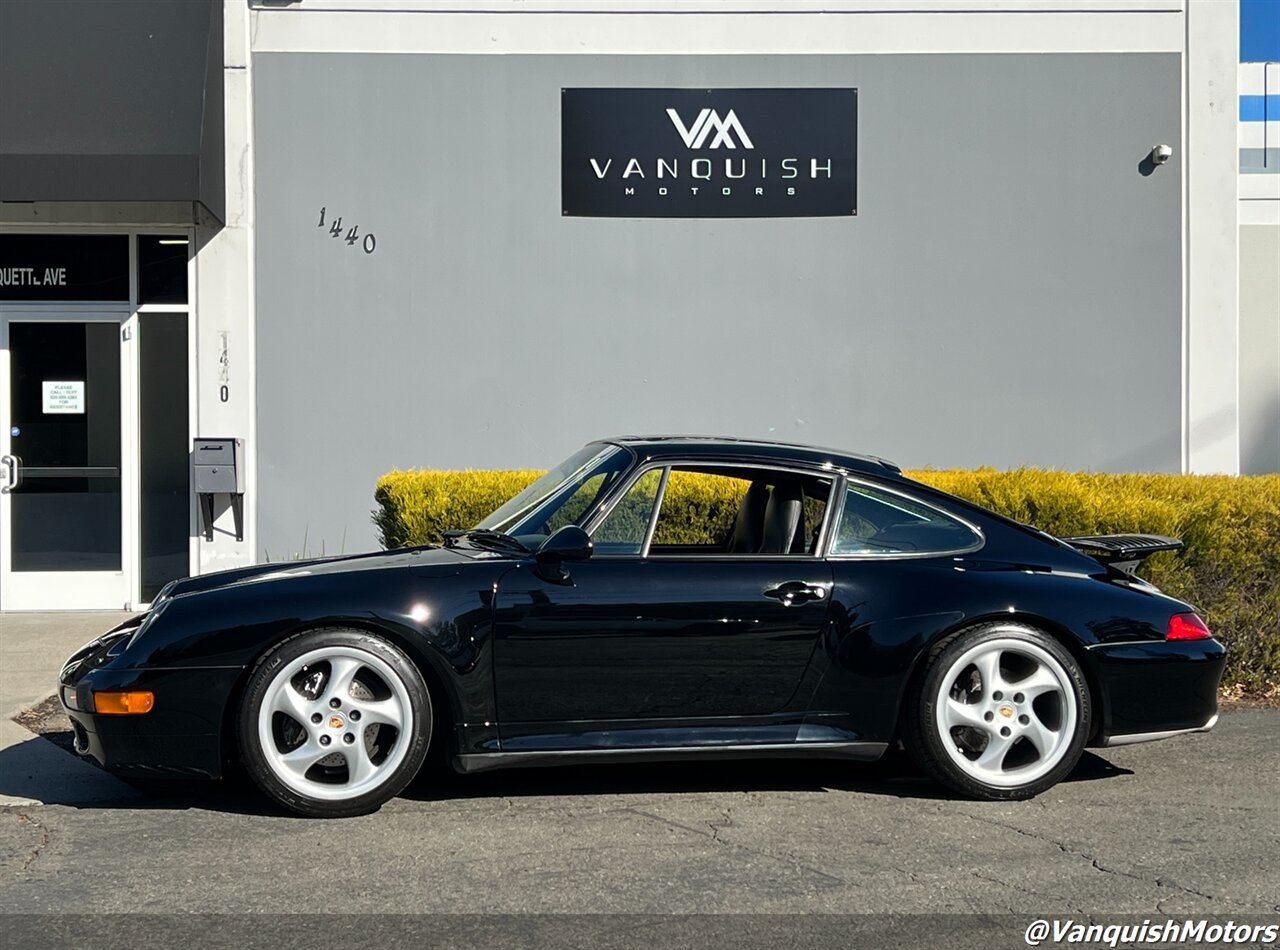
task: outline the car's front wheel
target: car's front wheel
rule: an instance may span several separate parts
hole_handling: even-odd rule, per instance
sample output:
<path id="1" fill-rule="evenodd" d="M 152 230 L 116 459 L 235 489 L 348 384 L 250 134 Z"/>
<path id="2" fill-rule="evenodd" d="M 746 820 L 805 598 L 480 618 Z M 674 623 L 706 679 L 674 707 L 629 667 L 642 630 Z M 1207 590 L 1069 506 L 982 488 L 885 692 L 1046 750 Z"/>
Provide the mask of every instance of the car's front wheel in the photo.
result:
<path id="1" fill-rule="evenodd" d="M 324 629 L 299 634 L 278 645 L 261 660 L 249 677 L 240 709 L 239 739 L 246 770 L 261 790 L 290 810 L 313 817 L 346 817 L 372 812 L 403 789 L 423 764 L 431 737 L 431 706 L 426 684 L 411 660 L 393 644 L 364 630 Z"/>
<path id="2" fill-rule="evenodd" d="M 1091 710 L 1088 686 L 1076 661 L 1060 643 L 1042 632 L 1017 623 L 988 624 L 960 634 L 936 647 L 930 654 L 907 709 L 905 739 L 917 763 L 942 783 L 971 797 L 994 799 L 1025 799 L 1040 793 L 1064 778 L 1078 762 L 1089 733 Z"/>

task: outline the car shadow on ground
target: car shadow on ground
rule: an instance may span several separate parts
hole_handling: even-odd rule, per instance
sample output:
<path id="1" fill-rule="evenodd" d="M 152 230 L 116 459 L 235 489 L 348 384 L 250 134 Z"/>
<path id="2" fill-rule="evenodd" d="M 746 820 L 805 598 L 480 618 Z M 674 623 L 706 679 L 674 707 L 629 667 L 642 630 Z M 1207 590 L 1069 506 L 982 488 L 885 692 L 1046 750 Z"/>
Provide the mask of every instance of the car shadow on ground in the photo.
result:
<path id="1" fill-rule="evenodd" d="M 445 769 L 426 771 L 403 792 L 402 797 L 423 801 L 490 798 L 767 791 L 814 792 L 842 791 L 873 795 L 926 800 L 949 800 L 957 797 L 925 775 L 904 751 L 891 751 L 876 762 L 851 762 L 828 759 L 691 760 L 659 763 L 629 763 L 520 768 L 464 775 Z M 1065 782 L 1092 781 L 1131 773 L 1088 750 Z"/>
<path id="2" fill-rule="evenodd" d="M 834 790 L 921 800 L 949 800 L 956 797 L 921 773 L 905 752 L 892 751 L 875 763 L 812 759 L 774 759 L 613 764 L 526 768 L 462 775 L 451 770 L 441 757 L 433 756 L 416 779 L 402 793 L 401 798 L 415 803 L 475 799 L 758 791 L 824 793 Z M 71 731 L 46 728 L 39 737 L 0 751 L 0 794 L 83 809 L 193 809 L 262 816 L 289 816 L 265 798 L 242 773 L 218 782 L 159 779 L 119 780 L 73 755 Z M 1095 781 L 1132 773 L 1088 751 L 1066 781 Z"/>

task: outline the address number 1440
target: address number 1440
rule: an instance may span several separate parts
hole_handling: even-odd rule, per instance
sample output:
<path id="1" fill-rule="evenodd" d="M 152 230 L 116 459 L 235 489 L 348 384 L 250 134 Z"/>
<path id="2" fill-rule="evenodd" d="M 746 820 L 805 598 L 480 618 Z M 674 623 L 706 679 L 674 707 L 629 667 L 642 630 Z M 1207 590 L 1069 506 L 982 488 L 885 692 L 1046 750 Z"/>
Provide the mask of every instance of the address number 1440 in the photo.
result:
<path id="1" fill-rule="evenodd" d="M 326 207 L 321 207 L 317 227 L 323 228 L 327 226 L 329 235 L 334 238 L 342 238 L 348 245 L 353 246 L 360 242 L 365 254 L 372 254 L 377 246 L 375 237 L 372 232 L 360 235 L 358 225 L 351 226 L 343 237 L 342 220 L 340 216 L 331 222 L 326 223 Z"/>

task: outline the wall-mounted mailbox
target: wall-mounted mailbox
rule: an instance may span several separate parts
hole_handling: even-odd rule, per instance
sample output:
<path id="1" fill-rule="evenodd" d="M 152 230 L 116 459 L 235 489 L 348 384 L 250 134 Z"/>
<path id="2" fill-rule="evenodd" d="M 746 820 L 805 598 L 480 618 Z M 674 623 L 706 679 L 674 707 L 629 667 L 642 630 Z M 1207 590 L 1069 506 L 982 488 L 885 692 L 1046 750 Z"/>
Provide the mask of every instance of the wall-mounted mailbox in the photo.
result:
<path id="1" fill-rule="evenodd" d="M 193 486 L 199 498 L 204 524 L 205 540 L 213 540 L 214 508 L 215 495 L 220 494 L 230 495 L 237 541 L 243 541 L 243 497 L 245 489 L 245 477 L 244 442 L 241 438 L 195 439 L 193 454 Z"/>

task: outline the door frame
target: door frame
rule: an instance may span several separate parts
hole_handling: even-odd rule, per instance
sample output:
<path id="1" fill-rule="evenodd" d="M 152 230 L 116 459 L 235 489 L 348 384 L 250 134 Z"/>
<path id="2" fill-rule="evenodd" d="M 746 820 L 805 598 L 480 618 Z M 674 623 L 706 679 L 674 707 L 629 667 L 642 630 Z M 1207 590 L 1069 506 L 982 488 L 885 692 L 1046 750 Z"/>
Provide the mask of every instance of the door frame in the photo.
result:
<path id="1" fill-rule="evenodd" d="M 0 228 L 5 234 L 124 235 L 128 238 L 129 294 L 128 301 L 0 301 L 0 323 L 5 325 L 15 314 L 36 315 L 37 319 L 51 319 L 60 314 L 68 323 L 92 319 L 94 314 L 127 314 L 120 327 L 129 329 L 129 339 L 121 344 L 130 350 L 130 372 L 126 378 L 122 364 L 122 400 L 126 385 L 132 389 L 131 415 L 125 416 L 122 404 L 122 516 L 124 507 L 124 468 L 128 465 L 132 499 L 131 522 L 124 521 L 122 537 L 122 567 L 126 577 L 126 598 L 121 602 L 105 599 L 89 603 L 88 598 L 51 597 L 37 601 L 9 596 L 5 572 L 0 569 L 0 611 L 145 610 L 151 605 L 141 600 L 141 513 L 140 390 L 138 349 L 140 340 L 140 313 L 184 314 L 188 329 L 187 375 L 188 399 L 188 452 L 198 428 L 197 329 L 198 271 L 196 265 L 197 229 L 189 224 L 37 224 L 6 222 Z M 140 236 L 185 238 L 188 246 L 187 269 L 187 302 L 183 304 L 139 304 L 138 243 Z M 189 492 L 188 517 L 188 576 L 199 574 L 200 554 L 195 499 Z M 5 416 L 8 412 L 9 386 L 7 333 L 5 329 L 0 370 L 0 386 Z M 3 446 L 8 446 L 9 430 L 6 426 L 0 433 Z M 7 517 L 0 517 L 0 532 L 6 532 Z M 125 427 L 129 428 L 131 442 L 125 443 Z M 7 564 L 7 539 L 3 540 Z"/>
<path id="2" fill-rule="evenodd" d="M 100 323 L 118 326 L 120 386 L 120 416 L 121 570 L 105 572 L 14 572 L 10 545 L 12 540 L 11 494 L 0 495 L 0 611 L 49 609 L 49 603 L 57 603 L 57 609 L 120 609 L 136 599 L 138 580 L 139 503 L 138 386 L 136 353 L 137 315 L 127 303 L 54 305 L 7 305 L 0 310 L 0 421 L 0 455 L 9 455 L 12 450 L 10 326 L 14 323 Z"/>

